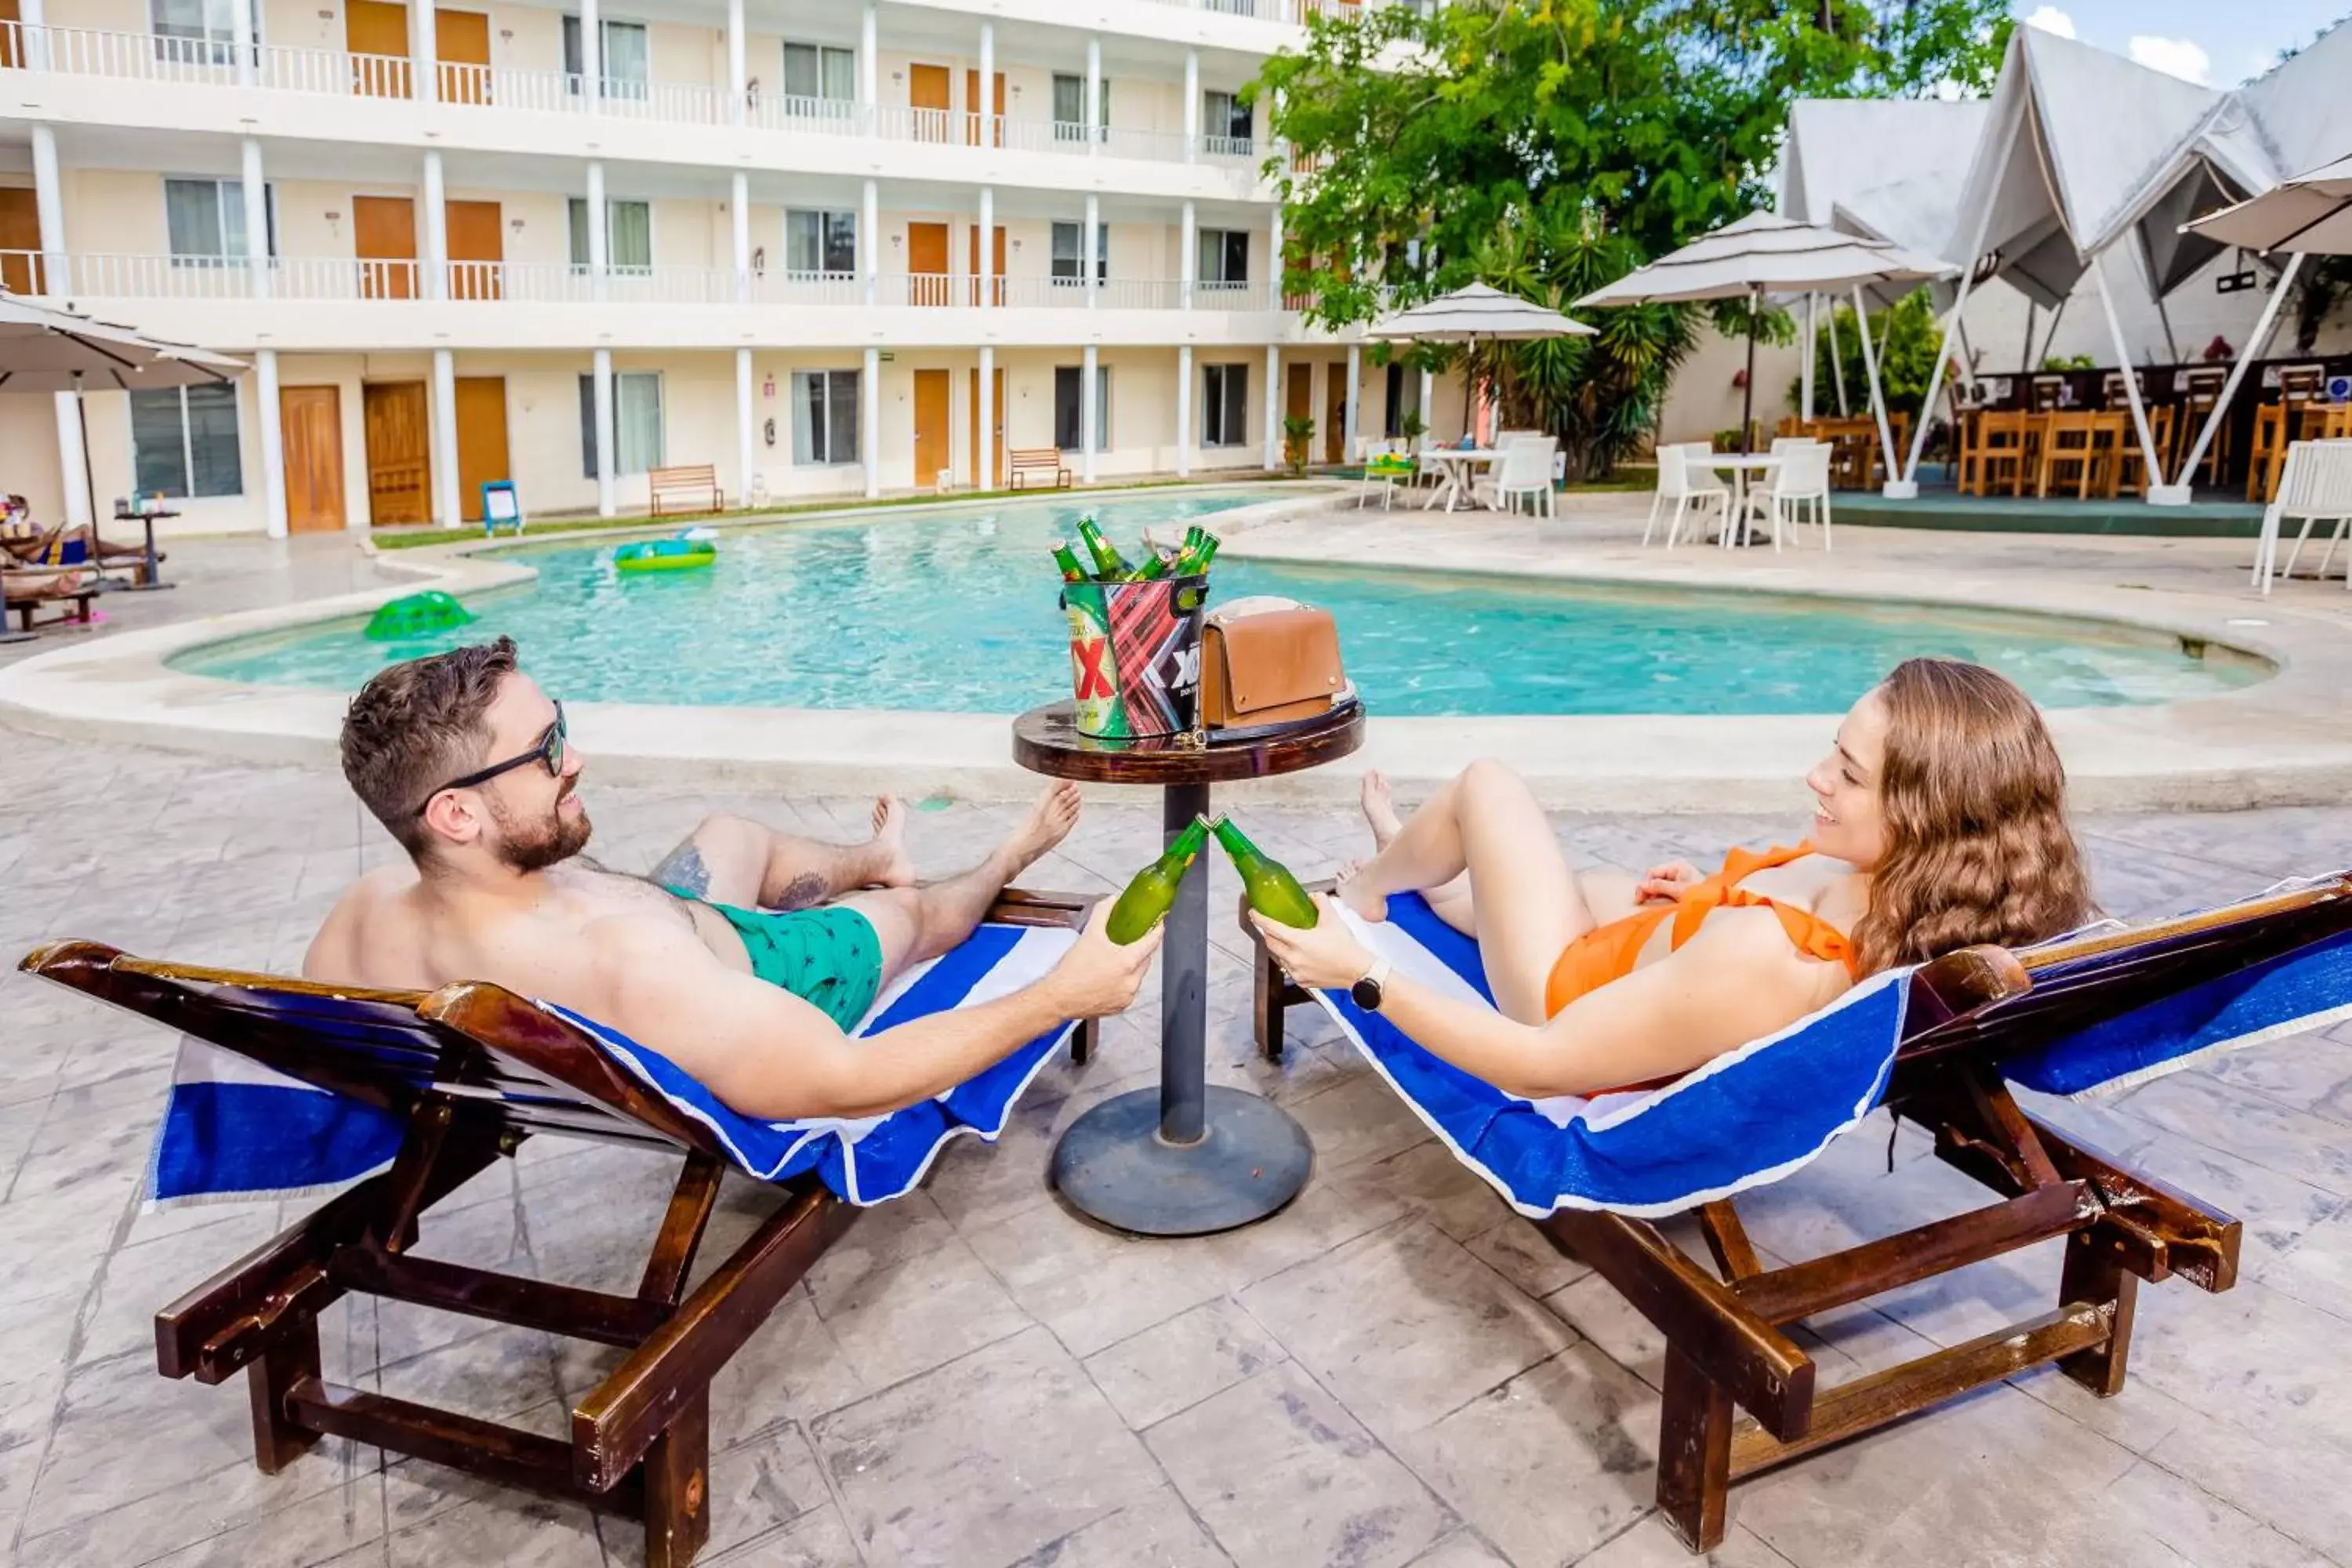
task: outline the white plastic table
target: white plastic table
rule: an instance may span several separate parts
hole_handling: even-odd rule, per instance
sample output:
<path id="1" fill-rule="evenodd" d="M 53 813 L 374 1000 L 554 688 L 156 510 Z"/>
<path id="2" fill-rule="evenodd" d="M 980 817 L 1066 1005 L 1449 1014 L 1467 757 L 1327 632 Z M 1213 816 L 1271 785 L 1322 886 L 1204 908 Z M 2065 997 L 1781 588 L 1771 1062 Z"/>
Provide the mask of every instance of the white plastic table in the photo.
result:
<path id="1" fill-rule="evenodd" d="M 1780 465 L 1780 458 L 1769 453 L 1748 455 L 1732 454 L 1706 454 L 1694 459 L 1699 466 L 1730 475 L 1731 495 L 1722 542 L 1732 543 L 1732 529 L 1745 530 L 1745 504 L 1749 473 L 1764 479 Z"/>
<path id="2" fill-rule="evenodd" d="M 1467 501 L 1470 496 L 1474 468 L 1493 463 L 1501 455 L 1496 449 L 1446 447 L 1432 447 L 1423 455 L 1438 467 L 1442 482 L 1424 506 L 1424 510 L 1434 509 L 1442 499 L 1448 513 L 1455 510 L 1457 501 Z"/>

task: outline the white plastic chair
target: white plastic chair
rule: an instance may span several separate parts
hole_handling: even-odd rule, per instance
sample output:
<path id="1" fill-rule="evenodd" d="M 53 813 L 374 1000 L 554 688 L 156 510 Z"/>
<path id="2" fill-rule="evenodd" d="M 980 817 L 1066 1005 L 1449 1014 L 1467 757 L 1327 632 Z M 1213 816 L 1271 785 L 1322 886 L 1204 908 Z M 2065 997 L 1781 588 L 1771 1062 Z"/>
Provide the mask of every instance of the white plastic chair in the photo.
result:
<path id="1" fill-rule="evenodd" d="M 1404 476 L 1393 471 L 1375 474 L 1370 468 L 1374 460 L 1402 450 L 1404 443 L 1360 436 L 1358 439 L 1357 459 L 1364 470 L 1359 491 L 1358 510 L 1364 509 L 1376 488 L 1380 492 L 1383 511 L 1391 510 L 1396 486 Z"/>
<path id="2" fill-rule="evenodd" d="M 1527 500 L 1535 513 L 1547 517 L 1555 515 L 1551 485 L 1552 457 L 1558 442 L 1555 437 L 1512 432 L 1502 440 L 1492 480 L 1482 480 L 1473 489 L 1476 498 L 1496 510 L 1516 510 L 1518 500 Z"/>
<path id="3" fill-rule="evenodd" d="M 1670 444 L 1656 447 L 1659 475 L 1658 488 L 1641 542 L 1646 546 L 1667 500 L 1674 502 L 1664 547 L 1671 549 L 1677 541 L 1686 508 L 1692 512 L 1694 531 L 1709 504 L 1718 507 L 1727 523 L 1730 489 L 1689 465 L 1687 445 Z"/>
<path id="4" fill-rule="evenodd" d="M 1831 447 L 1816 440 L 1781 437 L 1774 442 L 1774 455 L 1780 458 L 1769 489 L 1749 493 L 1747 510 L 1759 518 L 1769 518 L 1775 552 L 1780 551 L 1784 521 L 1791 531 L 1803 520 L 1802 509 L 1810 505 L 1812 521 L 1820 524 L 1825 553 L 1831 546 L 1830 485 Z M 1723 542 L 1727 549 L 1737 530 L 1726 528 Z"/>
<path id="5" fill-rule="evenodd" d="M 2292 575 L 2295 561 L 2317 521 L 2332 522 L 2318 574 L 2324 579 L 2336 546 L 2352 526 L 2352 440 L 2299 441 L 2287 447 L 2277 497 L 2264 512 L 2253 581 L 2266 595 L 2273 574 Z M 2284 568 L 2275 568 L 2277 541 L 2284 519 L 2299 517 L 2302 526 Z M 2347 563 L 2347 589 L 2352 589 L 2352 563 Z"/>

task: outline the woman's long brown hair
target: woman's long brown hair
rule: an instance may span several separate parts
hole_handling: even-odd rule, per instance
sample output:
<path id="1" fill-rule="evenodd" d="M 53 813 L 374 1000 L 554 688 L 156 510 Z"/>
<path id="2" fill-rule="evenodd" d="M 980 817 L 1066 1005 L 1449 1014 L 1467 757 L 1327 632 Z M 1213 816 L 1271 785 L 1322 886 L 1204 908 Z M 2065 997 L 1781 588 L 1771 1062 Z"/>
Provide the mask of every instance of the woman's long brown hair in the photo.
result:
<path id="1" fill-rule="evenodd" d="M 1919 658 L 1899 665 L 1877 690 L 1888 721 L 1879 786 L 1887 839 L 1886 856 L 1873 871 L 1867 910 L 1852 932 L 1863 973 L 1927 960 L 1974 943 L 2028 944 L 2080 926 L 2095 913 L 2082 858 L 2064 813 L 2064 771 L 2039 711 L 2013 682 L 1977 664 Z"/>

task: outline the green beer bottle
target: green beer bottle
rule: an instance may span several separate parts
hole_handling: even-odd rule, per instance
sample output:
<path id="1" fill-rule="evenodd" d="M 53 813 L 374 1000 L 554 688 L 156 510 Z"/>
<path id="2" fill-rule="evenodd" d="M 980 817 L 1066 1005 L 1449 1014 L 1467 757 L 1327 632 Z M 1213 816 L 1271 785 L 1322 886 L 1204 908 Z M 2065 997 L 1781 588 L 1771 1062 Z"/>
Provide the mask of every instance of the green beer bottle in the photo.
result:
<path id="1" fill-rule="evenodd" d="M 1115 584 L 1127 578 L 1132 568 L 1106 538 L 1091 515 L 1080 518 L 1076 530 L 1096 567 L 1096 581 Z"/>
<path id="2" fill-rule="evenodd" d="M 1067 583 L 1080 583 L 1087 580 L 1087 574 L 1066 542 L 1057 542 L 1052 548 L 1052 555 L 1064 581 Z"/>
<path id="3" fill-rule="evenodd" d="M 1178 559 L 1172 570 L 1179 576 L 1202 574 L 1206 572 L 1217 551 L 1220 542 L 1216 536 L 1203 532 L 1196 542 L 1190 543 Z"/>
<path id="4" fill-rule="evenodd" d="M 1126 946 L 1140 939 L 1172 906 L 1188 868 L 1203 846 L 1208 825 L 1197 816 L 1159 858 L 1138 873 L 1116 900 L 1107 924 L 1107 935 L 1115 944 Z"/>
<path id="5" fill-rule="evenodd" d="M 1221 816 L 1213 827 L 1216 837 L 1227 852 L 1242 881 L 1246 900 L 1252 910 L 1278 923 L 1300 929 L 1313 929 L 1319 921 L 1318 908 L 1290 870 L 1260 851 L 1227 817 Z"/>
<path id="6" fill-rule="evenodd" d="M 1147 538 L 1146 546 L 1150 552 L 1150 559 L 1142 566 L 1134 571 L 1129 581 L 1139 583 L 1156 581 L 1170 574 L 1176 556 L 1163 553 L 1158 549 L 1150 545 Z"/>

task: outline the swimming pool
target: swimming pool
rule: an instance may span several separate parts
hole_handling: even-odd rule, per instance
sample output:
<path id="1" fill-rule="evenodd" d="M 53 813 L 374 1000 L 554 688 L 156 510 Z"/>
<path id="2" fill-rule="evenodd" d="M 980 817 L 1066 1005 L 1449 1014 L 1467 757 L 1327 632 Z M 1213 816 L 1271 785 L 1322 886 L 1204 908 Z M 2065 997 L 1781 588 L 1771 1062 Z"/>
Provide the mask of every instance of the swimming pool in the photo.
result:
<path id="1" fill-rule="evenodd" d="M 711 570 L 626 576 L 612 567 L 613 545 L 536 547 L 513 552 L 541 574 L 534 584 L 472 600 L 478 620 L 462 630 L 410 643 L 369 643 L 355 618 L 192 649 L 170 661 L 182 671 L 249 682 L 352 690 L 387 662 L 503 633 L 516 637 L 529 669 L 553 692 L 574 701 L 1013 713 L 1069 690 L 1066 644 L 1048 551 L 1089 510 L 1123 549 L 1149 524 L 1177 523 L 1269 499 L 1265 490 L 998 504 L 862 521 L 727 531 Z M 1974 659 L 2001 669 L 2048 707 L 2116 706 L 2212 695 L 2261 679 L 2263 668 L 2248 658 L 2192 657 L 2178 640 L 2095 625 L 2011 615 L 1761 595 L 1498 580 L 1221 560 L 1213 575 L 1213 600 L 1275 593 L 1327 605 L 1338 616 L 1349 670 L 1375 712 L 1389 716 L 1817 713 L 1841 710 L 1903 658 L 1930 654 Z"/>

